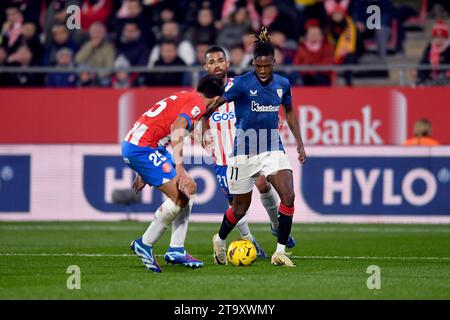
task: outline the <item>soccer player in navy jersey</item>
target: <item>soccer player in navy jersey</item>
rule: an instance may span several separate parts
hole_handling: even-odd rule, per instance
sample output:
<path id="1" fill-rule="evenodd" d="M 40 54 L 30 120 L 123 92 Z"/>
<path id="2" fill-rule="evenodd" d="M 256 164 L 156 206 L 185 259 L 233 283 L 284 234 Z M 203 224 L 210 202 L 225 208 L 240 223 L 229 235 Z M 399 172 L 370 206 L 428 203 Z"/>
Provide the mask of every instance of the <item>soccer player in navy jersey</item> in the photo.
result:
<path id="1" fill-rule="evenodd" d="M 231 86 L 218 101 L 217 105 L 233 101 L 235 106 L 236 120 L 236 131 L 234 143 L 234 153 L 227 170 L 230 192 L 233 196 L 233 205 L 225 213 L 219 232 L 213 236 L 214 257 L 217 264 L 226 264 L 226 238 L 238 222 L 246 213 L 251 203 L 252 190 L 256 180 L 261 175 L 265 176 L 275 189 L 280 198 L 278 221 L 277 247 L 271 259 L 273 264 L 291 267 L 296 266 L 289 258 L 285 250 L 291 230 L 294 211 L 294 203 L 295 197 L 293 182 L 292 169 L 282 144 L 278 129 L 278 117 L 280 105 L 284 107 L 285 115 L 288 125 L 297 142 L 298 159 L 302 164 L 305 160 L 306 156 L 300 132 L 298 121 L 292 106 L 291 90 L 289 80 L 279 75 L 273 73 L 274 61 L 274 50 L 267 30 L 264 26 L 256 39 L 253 57 L 254 70 L 236 78 Z"/>

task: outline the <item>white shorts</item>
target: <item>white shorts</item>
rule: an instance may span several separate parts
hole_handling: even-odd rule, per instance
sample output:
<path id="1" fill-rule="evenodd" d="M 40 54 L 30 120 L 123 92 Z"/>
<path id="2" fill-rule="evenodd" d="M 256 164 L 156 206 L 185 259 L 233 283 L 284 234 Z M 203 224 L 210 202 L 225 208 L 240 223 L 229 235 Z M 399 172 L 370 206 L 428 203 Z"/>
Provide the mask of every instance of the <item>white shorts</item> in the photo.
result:
<path id="1" fill-rule="evenodd" d="M 230 159 L 227 170 L 227 175 L 230 194 L 244 194 L 252 191 L 258 176 L 263 175 L 266 177 L 270 175 L 274 174 L 278 171 L 287 169 L 292 171 L 287 155 L 282 151 L 270 151 L 251 156 L 243 155 L 236 156 Z"/>

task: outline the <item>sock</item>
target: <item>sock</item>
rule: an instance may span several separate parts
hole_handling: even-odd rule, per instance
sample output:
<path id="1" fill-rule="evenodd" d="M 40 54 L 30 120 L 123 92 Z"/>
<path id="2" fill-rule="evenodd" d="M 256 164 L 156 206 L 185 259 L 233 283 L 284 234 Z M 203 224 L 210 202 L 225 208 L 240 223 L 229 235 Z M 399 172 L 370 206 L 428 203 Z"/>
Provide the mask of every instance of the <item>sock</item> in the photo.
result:
<path id="1" fill-rule="evenodd" d="M 285 206 L 282 202 L 279 208 L 278 222 L 279 220 L 278 235 L 278 243 L 282 245 L 286 245 L 288 239 L 291 231 L 293 217 L 294 211 L 294 206 L 290 207 Z"/>
<path id="2" fill-rule="evenodd" d="M 278 222 L 278 211 L 279 203 L 278 196 L 274 188 L 272 186 L 268 192 L 264 194 L 262 192 L 260 195 L 261 201 L 268 215 L 272 225 L 273 230 L 278 230 L 279 223 Z"/>
<path id="3" fill-rule="evenodd" d="M 282 244 L 278 243 L 277 242 L 277 247 L 275 252 L 283 252 L 284 254 L 286 246 Z"/>
<path id="4" fill-rule="evenodd" d="M 239 220 L 239 221 L 236 225 L 236 226 L 238 229 L 242 238 L 244 238 L 253 242 L 253 237 L 250 231 L 248 223 L 245 218 L 246 217 L 244 217 Z"/>
<path id="5" fill-rule="evenodd" d="M 191 212 L 193 204 L 193 196 L 191 196 L 189 203 L 183 208 L 178 216 L 173 220 L 172 225 L 172 230 L 170 242 L 170 248 L 184 248 L 184 245 L 187 233 L 190 212 Z"/>
<path id="6" fill-rule="evenodd" d="M 142 236 L 142 240 L 145 245 L 152 245 L 158 241 L 168 227 L 168 226 L 177 216 L 180 212 L 181 208 L 168 198 L 163 203 L 156 211 L 154 219 L 148 228 Z"/>
<path id="7" fill-rule="evenodd" d="M 232 208 L 229 208 L 224 215 L 222 223 L 219 232 L 219 238 L 223 240 L 225 240 L 234 227 L 238 222 L 236 218 L 233 213 Z"/>

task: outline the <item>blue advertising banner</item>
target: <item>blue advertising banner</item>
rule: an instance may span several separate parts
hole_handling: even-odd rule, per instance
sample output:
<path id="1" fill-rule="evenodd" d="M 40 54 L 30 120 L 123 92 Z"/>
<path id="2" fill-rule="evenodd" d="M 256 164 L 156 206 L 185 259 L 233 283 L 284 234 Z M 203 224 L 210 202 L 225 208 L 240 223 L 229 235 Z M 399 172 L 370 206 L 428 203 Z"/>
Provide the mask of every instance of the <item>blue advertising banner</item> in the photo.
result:
<path id="1" fill-rule="evenodd" d="M 112 194 L 115 189 L 124 189 L 131 188 L 135 175 L 132 169 L 128 167 L 120 156 L 113 156 L 85 155 L 83 167 L 83 186 L 84 194 L 89 204 L 97 210 L 107 213 L 112 213 L 117 212 L 122 214 L 125 210 L 124 205 L 114 204 L 112 200 Z M 195 207 L 195 213 L 223 214 L 227 207 L 227 202 L 218 185 L 212 166 L 203 164 L 201 158 L 194 159 L 193 163 L 199 164 L 186 164 L 185 166 L 188 172 L 195 180 L 197 184 L 197 193 L 194 199 Z M 150 188 L 146 187 L 143 193 L 142 203 L 131 205 L 130 210 L 136 213 L 146 213 L 155 212 L 162 202 L 162 193 L 155 188 Z"/>
<path id="2" fill-rule="evenodd" d="M 11 212 L 23 212 L 25 213 L 30 211 L 30 156 L 16 155 L 0 155 L 0 213 Z"/>
<path id="3" fill-rule="evenodd" d="M 324 215 L 338 214 L 343 215 L 450 215 L 450 157 L 370 157 L 366 156 L 338 157 L 308 157 L 308 163 L 304 165 L 302 172 L 301 190 L 306 203 L 314 211 Z"/>

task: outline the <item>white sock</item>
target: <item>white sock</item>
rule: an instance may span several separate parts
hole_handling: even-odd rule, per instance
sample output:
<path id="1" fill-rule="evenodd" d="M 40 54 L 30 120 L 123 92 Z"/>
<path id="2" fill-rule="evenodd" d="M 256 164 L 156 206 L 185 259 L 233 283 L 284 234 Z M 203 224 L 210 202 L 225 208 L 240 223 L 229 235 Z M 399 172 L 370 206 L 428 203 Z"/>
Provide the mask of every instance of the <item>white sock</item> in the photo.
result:
<path id="1" fill-rule="evenodd" d="M 249 228 L 248 222 L 246 221 L 245 217 L 244 217 L 239 220 L 239 221 L 236 225 L 236 226 L 238 229 L 242 238 L 252 241 L 254 240 Z"/>
<path id="2" fill-rule="evenodd" d="M 187 233 L 190 212 L 191 212 L 193 204 L 193 196 L 191 196 L 189 203 L 183 208 L 178 216 L 173 220 L 172 225 L 172 230 L 170 242 L 170 247 L 175 248 L 183 248 L 185 241 Z"/>
<path id="3" fill-rule="evenodd" d="M 220 244 L 224 244 L 226 243 L 226 239 L 221 239 L 221 238 L 218 234 L 214 241 Z"/>
<path id="4" fill-rule="evenodd" d="M 278 196 L 274 188 L 271 186 L 270 191 L 264 194 L 262 192 L 260 195 L 261 201 L 270 219 L 272 226 L 273 230 L 278 230 L 278 213 L 279 201 Z"/>
<path id="5" fill-rule="evenodd" d="M 284 253 L 285 251 L 286 246 L 278 243 L 277 244 L 276 252 L 280 252 Z"/>
<path id="6" fill-rule="evenodd" d="M 142 240 L 145 245 L 152 245 L 158 241 L 168 227 L 168 226 L 177 216 L 180 212 L 181 208 L 177 205 L 168 197 L 162 204 L 155 213 L 154 219 L 148 228 L 142 236 Z"/>

